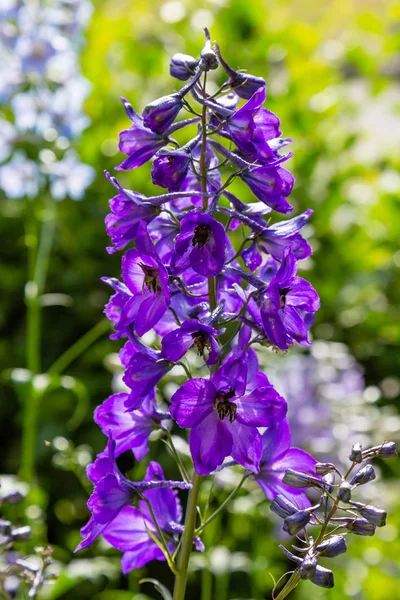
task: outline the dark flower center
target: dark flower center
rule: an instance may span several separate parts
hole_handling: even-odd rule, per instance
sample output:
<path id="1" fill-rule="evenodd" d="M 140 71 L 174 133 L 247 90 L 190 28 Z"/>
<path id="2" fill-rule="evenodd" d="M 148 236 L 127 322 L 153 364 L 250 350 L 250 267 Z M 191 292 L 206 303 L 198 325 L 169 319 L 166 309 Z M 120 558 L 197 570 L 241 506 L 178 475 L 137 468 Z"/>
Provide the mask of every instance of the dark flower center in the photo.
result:
<path id="1" fill-rule="evenodd" d="M 159 274 L 159 269 L 155 267 L 150 267 L 142 263 L 138 263 L 144 274 L 144 278 L 143 287 L 146 286 L 148 290 L 154 293 L 161 292 L 162 290 L 160 285 Z"/>
<path id="2" fill-rule="evenodd" d="M 218 392 L 216 398 L 216 409 L 218 413 L 220 420 L 224 420 L 227 416 L 230 423 L 234 422 L 236 419 L 237 408 L 235 403 L 230 402 L 230 398 L 234 397 L 235 393 L 234 389 L 230 388 L 229 392 Z"/>
<path id="3" fill-rule="evenodd" d="M 192 334 L 192 337 L 199 356 L 204 356 L 204 351 L 206 348 L 209 353 L 211 350 L 211 344 L 208 336 L 205 332 L 201 331 L 199 331 Z"/>
<path id="4" fill-rule="evenodd" d="M 204 247 L 210 237 L 211 231 L 210 227 L 203 223 L 199 225 L 194 229 L 194 234 L 192 242 L 192 246 L 196 246 L 196 245 L 200 248 Z"/>
<path id="5" fill-rule="evenodd" d="M 286 296 L 287 294 L 290 290 L 290 288 L 282 288 L 280 291 L 280 306 L 283 310 L 285 308 L 286 304 Z"/>

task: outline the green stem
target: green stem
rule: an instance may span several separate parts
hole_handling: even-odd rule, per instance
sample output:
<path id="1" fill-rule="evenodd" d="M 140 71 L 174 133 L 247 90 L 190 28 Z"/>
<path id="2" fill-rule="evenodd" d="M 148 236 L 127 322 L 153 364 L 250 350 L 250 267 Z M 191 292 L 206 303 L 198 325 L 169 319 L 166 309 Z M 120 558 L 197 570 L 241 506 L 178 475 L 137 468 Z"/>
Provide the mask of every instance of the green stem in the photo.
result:
<path id="1" fill-rule="evenodd" d="M 201 482 L 201 477 L 195 472 L 192 481 L 192 487 L 189 492 L 185 520 L 185 528 L 182 537 L 182 544 L 177 564 L 178 574 L 175 579 L 173 600 L 184 600 L 186 588 L 188 568 L 195 532 L 198 499 Z"/>
<path id="2" fill-rule="evenodd" d="M 62 354 L 57 358 L 53 364 L 49 367 L 48 372 L 50 374 L 60 374 L 75 360 L 91 346 L 94 342 L 108 331 L 110 327 L 109 321 L 106 318 L 97 323 Z"/>
<path id="3" fill-rule="evenodd" d="M 213 514 L 208 517 L 198 528 L 195 533 L 198 534 L 210 523 L 218 516 L 233 497 L 241 488 L 248 475 L 246 473 L 242 478 L 235 488 Z"/>
<path id="4" fill-rule="evenodd" d="M 275 600 L 282 600 L 288 596 L 297 586 L 301 580 L 300 575 L 298 570 L 296 569 L 293 573 L 288 581 L 284 587 L 280 592 L 274 599 Z"/>
<path id="5" fill-rule="evenodd" d="M 39 245 L 37 241 L 36 227 L 31 222 L 26 225 L 29 233 L 28 248 L 28 266 L 30 281 L 27 282 L 25 289 L 25 297 L 27 309 L 26 354 L 27 367 L 31 375 L 31 381 L 28 393 L 25 400 L 23 412 L 20 478 L 31 484 L 35 475 L 36 444 L 38 417 L 41 394 L 34 386 L 34 376 L 41 372 L 41 331 L 42 319 L 40 299 L 44 289 L 50 252 L 54 235 L 55 223 L 55 209 L 54 202 L 50 201 L 44 212 L 44 220 L 41 228 Z M 29 222 L 34 218 L 33 211 L 28 211 L 27 218 Z"/>

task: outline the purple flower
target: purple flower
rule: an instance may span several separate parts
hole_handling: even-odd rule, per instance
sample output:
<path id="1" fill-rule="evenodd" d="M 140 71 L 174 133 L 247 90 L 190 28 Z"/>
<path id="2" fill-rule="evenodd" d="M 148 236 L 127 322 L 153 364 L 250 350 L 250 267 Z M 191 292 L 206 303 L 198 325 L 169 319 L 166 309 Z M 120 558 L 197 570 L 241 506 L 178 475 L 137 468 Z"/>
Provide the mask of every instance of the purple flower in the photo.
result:
<path id="1" fill-rule="evenodd" d="M 105 172 L 106 176 L 120 193 L 113 197 L 109 202 L 111 213 L 107 215 L 105 220 L 106 230 L 114 246 L 106 249 L 110 254 L 122 249 L 135 238 L 141 221 L 148 224 L 160 213 L 160 209 L 157 205 L 153 205 L 146 197 L 141 194 L 122 188 L 114 177 L 111 177 L 109 173 Z"/>
<path id="2" fill-rule="evenodd" d="M 144 122 L 141 116 L 136 113 L 131 105 L 125 98 L 121 98 L 127 115 L 133 124 L 129 128 L 120 132 L 119 137 L 119 150 L 124 154 L 128 155 L 128 158 L 119 165 L 116 169 L 123 170 L 127 170 L 141 166 L 155 155 L 158 150 L 168 143 L 168 137 L 155 132 L 145 126 Z"/>
<path id="3" fill-rule="evenodd" d="M 152 177 L 153 183 L 162 187 L 168 188 L 169 192 L 181 189 L 181 186 L 186 177 L 191 160 L 191 154 L 198 144 L 202 136 L 197 136 L 184 146 L 176 150 L 165 151 L 158 153 L 156 158 L 153 163 L 152 170 Z"/>
<path id="4" fill-rule="evenodd" d="M 137 351 L 129 341 L 122 350 L 123 356 L 121 360 L 126 369 L 123 379 L 124 383 L 132 390 L 125 402 L 126 409 L 135 409 L 139 408 L 146 397 L 153 392 L 155 386 L 166 373 L 172 368 L 173 364 L 163 357 L 161 353 L 143 345 L 142 349 Z"/>
<path id="5" fill-rule="evenodd" d="M 274 150 L 273 155 L 273 160 L 267 164 L 263 165 L 253 165 L 217 142 L 211 140 L 212 146 L 227 159 L 240 169 L 237 173 L 241 178 L 250 188 L 259 200 L 278 212 L 286 214 L 292 212 L 292 207 L 285 198 L 292 192 L 294 179 L 290 172 L 279 166 L 283 162 L 290 158 L 290 154 L 277 158 Z"/>
<path id="6" fill-rule="evenodd" d="M 92 516 L 81 532 L 85 539 L 79 544 L 75 551 L 79 551 L 92 543 L 100 535 L 105 532 L 122 510 L 130 504 L 133 496 L 155 488 L 170 488 L 175 487 L 186 489 L 191 485 L 178 481 L 165 481 L 163 477 L 148 477 L 142 482 L 130 482 L 119 470 L 114 459 L 115 441 L 109 439 L 106 449 L 87 469 L 87 475 L 94 485 L 94 490 L 88 501 L 88 508 L 92 512 Z"/>
<path id="7" fill-rule="evenodd" d="M 165 556 L 159 547 L 149 534 L 149 530 L 154 537 L 158 538 L 158 533 L 147 503 L 141 500 L 136 508 L 130 506 L 123 509 L 103 533 L 103 537 L 114 547 L 124 552 L 121 563 L 123 572 L 127 573 L 134 569 L 140 568 L 152 560 L 165 560 Z M 143 495 L 150 503 L 155 517 L 167 543 L 169 552 L 173 553 L 183 528 L 180 524 L 182 519 L 182 510 L 178 495 L 171 489 L 166 487 L 144 491 Z M 143 483 L 150 481 L 154 482 L 164 480 L 164 475 L 161 466 L 155 462 L 150 462 Z M 197 549 L 203 550 L 204 548 L 199 538 L 195 538 L 194 542 Z"/>
<path id="8" fill-rule="evenodd" d="M 207 277 L 217 276 L 221 271 L 223 267 L 225 258 L 225 232 L 223 227 L 220 223 L 210 216 L 199 211 L 192 210 L 181 220 L 181 232 L 177 237 L 173 256 L 171 262 L 171 269 L 173 273 L 178 275 L 190 267 L 196 272 Z"/>
<path id="9" fill-rule="evenodd" d="M 234 112 L 232 116 L 228 118 L 226 123 L 222 129 L 221 133 L 233 141 L 240 150 L 254 159 L 262 161 L 271 161 L 275 156 L 274 150 L 268 145 L 268 141 L 281 135 L 280 127 L 280 122 L 277 116 L 266 109 L 261 108 L 265 100 L 265 85 L 257 89 L 245 105 Z"/>
<path id="10" fill-rule="evenodd" d="M 257 198 L 272 208 L 276 211 L 285 214 L 292 212 L 292 206 L 287 202 L 286 197 L 291 193 L 294 181 L 294 179 L 290 172 L 281 167 L 257 166 L 249 169 L 240 175 L 244 182 L 245 181 Z"/>
<path id="11" fill-rule="evenodd" d="M 292 219 L 274 224 L 268 227 L 260 227 L 259 222 L 253 222 L 251 218 L 247 218 L 246 222 L 254 231 L 253 241 L 241 254 L 246 265 L 250 270 L 254 271 L 262 264 L 262 252 L 269 254 L 276 260 L 281 261 L 283 256 L 284 248 L 289 247 L 296 259 L 305 259 L 311 255 L 311 248 L 307 242 L 298 232 L 304 227 L 313 213 L 313 210 L 309 209 L 307 211 Z"/>
<path id="12" fill-rule="evenodd" d="M 290 447 L 291 443 L 291 437 L 289 425 L 286 418 L 279 423 L 268 428 L 262 436 L 262 445 L 263 447 L 259 473 L 255 477 L 255 479 L 262 489 L 268 500 L 274 500 L 278 493 L 295 502 L 300 509 L 310 505 L 307 497 L 304 493 L 302 488 L 293 488 L 283 483 L 282 479 L 285 474 L 286 469 L 290 468 L 302 471 L 315 476 L 315 467 L 316 461 L 311 455 L 300 449 Z"/>
<path id="13" fill-rule="evenodd" d="M 303 345 L 309 345 L 308 330 L 311 324 L 310 317 L 319 309 L 320 305 L 318 294 L 308 281 L 296 276 L 297 262 L 290 248 L 286 248 L 283 254 L 281 265 L 265 290 L 260 290 L 257 297 L 261 320 L 266 336 L 274 345 L 283 350 L 287 349 L 289 344 L 296 342 Z"/>
<path id="14" fill-rule="evenodd" d="M 142 221 L 139 225 L 136 237 L 136 249 L 128 250 L 122 260 L 122 273 L 124 281 L 131 295 L 122 309 L 118 326 L 122 327 L 132 323 L 139 337 L 150 330 L 161 318 L 169 306 L 171 299 L 167 272 L 154 248 L 146 227 Z"/>
<path id="15" fill-rule="evenodd" d="M 263 385 L 245 395 L 246 391 L 247 368 L 244 354 L 232 354 L 209 379 L 193 379 L 186 382 L 171 398 L 171 415 L 182 428 L 191 428 L 189 440 L 191 452 L 197 473 L 201 475 L 207 475 L 222 463 L 225 458 L 230 455 L 243 466 L 253 472 L 258 472 L 262 449 L 261 437 L 256 427 L 266 427 L 284 418 L 286 411 L 286 401 L 269 385 Z"/>
<path id="16" fill-rule="evenodd" d="M 118 393 L 111 396 L 95 409 L 94 420 L 101 429 L 105 435 L 110 435 L 116 444 L 115 453 L 116 457 L 128 450 L 132 450 L 136 460 L 140 461 L 149 452 L 148 441 L 149 437 L 154 428 L 159 427 L 162 421 L 169 418 L 168 413 L 160 413 L 157 409 L 154 393 L 154 391 L 145 397 L 140 408 L 132 411 L 127 411 L 126 407 L 126 403 L 129 399 L 129 394 L 125 393 Z"/>
<path id="17" fill-rule="evenodd" d="M 211 365 L 218 362 L 221 352 L 220 346 L 215 337 L 220 333 L 208 325 L 201 323 L 195 319 L 190 319 L 183 322 L 181 326 L 167 334 L 162 341 L 162 355 L 172 362 L 176 362 L 180 360 L 192 346 L 195 346 L 198 354 L 204 358 L 206 353 L 208 357 L 205 364 Z"/>

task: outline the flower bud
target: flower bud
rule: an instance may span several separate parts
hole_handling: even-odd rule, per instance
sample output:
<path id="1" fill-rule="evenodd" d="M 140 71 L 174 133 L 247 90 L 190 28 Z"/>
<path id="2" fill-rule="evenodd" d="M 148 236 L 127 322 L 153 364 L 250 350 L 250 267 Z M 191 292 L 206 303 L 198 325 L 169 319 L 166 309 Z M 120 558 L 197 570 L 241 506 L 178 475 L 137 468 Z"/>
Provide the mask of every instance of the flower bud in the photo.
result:
<path id="1" fill-rule="evenodd" d="M 351 498 L 351 491 L 352 487 L 349 482 L 345 481 L 343 481 L 340 485 L 337 494 L 337 498 L 342 501 L 345 502 L 349 502 Z"/>
<path id="2" fill-rule="evenodd" d="M 350 452 L 349 458 L 352 462 L 361 463 L 363 460 L 362 452 L 362 448 L 361 444 L 357 443 L 352 446 L 351 454 Z"/>
<path id="3" fill-rule="evenodd" d="M 181 109 L 183 105 L 183 101 L 182 97 L 179 93 L 176 93 L 156 99 L 149 104 L 144 108 L 143 115 L 143 121 L 146 127 L 157 133 L 163 133 L 173 122 Z"/>
<path id="4" fill-rule="evenodd" d="M 366 536 L 373 536 L 375 532 L 376 527 L 365 519 L 356 519 L 346 524 L 346 528 L 353 533 L 357 535 Z"/>
<path id="5" fill-rule="evenodd" d="M 357 485 L 362 485 L 371 481 L 375 479 L 376 475 L 372 465 L 368 464 L 359 470 L 357 474 L 352 478 L 351 482 L 350 482 L 352 486 Z"/>
<path id="6" fill-rule="evenodd" d="M 374 525 L 378 527 L 382 527 L 386 525 L 387 512 L 385 510 L 375 507 L 371 505 L 366 505 L 361 503 L 355 502 L 351 502 L 351 505 L 356 508 L 357 512 L 366 520 Z"/>
<path id="7" fill-rule="evenodd" d="M 216 48 L 218 58 L 222 66 L 229 76 L 228 84 L 233 88 L 234 88 L 237 95 L 244 99 L 248 99 L 261 87 L 266 85 L 265 80 L 262 78 L 246 73 L 236 71 L 229 66 L 222 57 L 218 45 Z"/>
<path id="8" fill-rule="evenodd" d="M 291 469 L 287 469 L 284 476 L 282 480 L 284 484 L 288 485 L 295 488 L 314 487 L 321 487 L 321 481 L 315 477 L 309 475 L 305 473 Z"/>
<path id="9" fill-rule="evenodd" d="M 335 483 L 335 473 L 331 471 L 324 475 L 322 479 L 325 483 L 324 489 L 331 493 L 333 492 L 333 487 Z"/>
<path id="10" fill-rule="evenodd" d="M 170 72 L 171 76 L 176 78 L 182 81 L 186 81 L 193 75 L 198 64 L 198 60 L 193 57 L 192 56 L 180 53 L 176 53 L 171 57 L 170 66 Z"/>
<path id="11" fill-rule="evenodd" d="M 274 500 L 270 505 L 270 509 L 277 514 L 280 518 L 285 518 L 298 512 L 298 508 L 295 505 L 282 495 L 277 495 Z"/>
<path id="12" fill-rule="evenodd" d="M 316 473 L 317 475 L 322 476 L 323 476 L 330 472 L 335 470 L 336 468 L 334 464 L 332 463 L 316 463 L 315 467 Z"/>
<path id="13" fill-rule="evenodd" d="M 334 535 L 324 541 L 315 548 L 322 556 L 329 558 L 333 558 L 347 551 L 347 547 L 346 542 L 344 537 L 340 535 Z"/>
<path id="14" fill-rule="evenodd" d="M 363 459 L 367 458 L 378 457 L 385 459 L 390 458 L 396 456 L 397 452 L 396 446 L 395 442 L 385 442 L 379 446 L 373 447 L 363 451 Z"/>
<path id="15" fill-rule="evenodd" d="M 306 556 L 302 562 L 300 566 L 299 571 L 301 579 L 312 579 L 316 576 L 317 564 L 317 556 Z"/>
<path id="16" fill-rule="evenodd" d="M 2 535 L 9 536 L 11 533 L 11 522 L 3 519 L 0 519 L 0 535 Z"/>
<path id="17" fill-rule="evenodd" d="M 214 70 L 218 68 L 218 61 L 217 56 L 211 45 L 210 35 L 208 29 L 204 28 L 205 33 L 206 37 L 206 41 L 204 46 L 200 54 L 199 67 L 201 71 L 205 71 Z"/>
<path id="18" fill-rule="evenodd" d="M 293 536 L 294 536 L 300 531 L 309 523 L 311 516 L 307 511 L 302 510 L 295 513 L 285 518 L 283 528 L 283 530 Z"/>
<path id="19" fill-rule="evenodd" d="M 169 191 L 175 191 L 179 189 L 187 174 L 190 162 L 190 155 L 180 148 L 179 150 L 169 151 L 160 151 L 157 155 L 152 165 L 151 175 L 153 183 L 161 187 L 168 188 Z"/>
<path id="20" fill-rule="evenodd" d="M 316 569 L 316 575 L 311 581 L 315 584 L 321 587 L 328 588 L 334 588 L 334 577 L 333 572 L 318 565 Z"/>
<path id="21" fill-rule="evenodd" d="M 29 540 L 31 537 L 31 528 L 28 526 L 22 526 L 12 530 L 12 538 L 14 541 L 19 540 Z"/>

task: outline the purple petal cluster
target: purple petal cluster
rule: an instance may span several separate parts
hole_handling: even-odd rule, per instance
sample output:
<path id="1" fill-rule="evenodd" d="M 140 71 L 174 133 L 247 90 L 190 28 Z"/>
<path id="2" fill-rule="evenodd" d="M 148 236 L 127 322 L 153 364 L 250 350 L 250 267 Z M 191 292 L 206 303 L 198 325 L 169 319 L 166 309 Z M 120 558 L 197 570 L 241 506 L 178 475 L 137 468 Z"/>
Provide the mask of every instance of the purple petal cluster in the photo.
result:
<path id="1" fill-rule="evenodd" d="M 292 155 L 279 153 L 291 140 L 282 137 L 279 118 L 265 107 L 266 87 L 263 79 L 231 69 L 206 34 L 206 42 L 198 60 L 179 53 L 171 59 L 171 74 L 186 85 L 173 93 L 152 101 L 138 114 L 126 99 L 122 99 L 130 125 L 120 133 L 119 148 L 126 157 L 117 169 L 131 171 L 152 159 L 151 180 L 158 188 L 149 196 L 122 187 L 114 177 L 105 174 L 118 193 L 110 201 L 110 212 L 106 218 L 106 230 L 111 240 L 110 253 L 122 250 L 121 278 L 102 278 L 114 292 L 104 311 L 115 327 L 114 339 L 126 339 L 120 353 L 125 391 L 114 394 L 95 410 L 95 421 L 109 439 L 108 450 L 98 457 L 87 473 L 95 488 L 88 505 L 93 516 L 82 532 L 85 539 L 79 547 L 87 546 L 100 534 L 123 553 L 123 572 L 138 568 L 153 559 L 169 561 L 184 531 L 179 500 L 173 488 L 178 482 L 165 480 L 160 466 L 151 462 L 143 482 L 132 482 L 120 473 L 114 458 L 129 450 L 141 462 L 149 452 L 149 435 L 158 428 L 168 444 L 172 443 L 168 431 L 172 425 L 188 431 L 192 469 L 202 477 L 216 471 L 229 456 L 260 484 L 269 500 L 280 494 L 308 507 L 305 491 L 282 482 L 286 469 L 299 469 L 313 474 L 315 460 L 300 449 L 290 448 L 290 433 L 286 419 L 287 405 L 258 366 L 255 344 L 271 345 L 283 350 L 294 344 L 308 345 L 310 326 L 320 303 L 316 292 L 308 282 L 297 275 L 298 262 L 309 257 L 312 251 L 302 233 L 313 211 L 281 221 L 278 216 L 293 211 L 288 199 L 295 179 L 282 165 Z M 227 94 L 208 95 L 205 74 L 221 65 L 230 76 L 223 88 Z M 159 408 L 164 376 L 176 377 L 176 385 L 168 410 Z M 245 198 L 237 198 L 227 188 L 238 177 L 249 187 Z M 181 146 L 173 136 L 179 128 L 179 139 L 186 138 Z M 183 108 L 194 116 L 183 121 Z M 186 480 L 186 470 L 178 459 L 178 465 Z M 202 549 L 201 541 L 194 537 L 195 548 Z M 233 229 L 242 235 L 229 237 Z"/>

